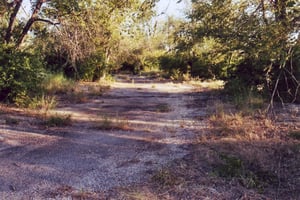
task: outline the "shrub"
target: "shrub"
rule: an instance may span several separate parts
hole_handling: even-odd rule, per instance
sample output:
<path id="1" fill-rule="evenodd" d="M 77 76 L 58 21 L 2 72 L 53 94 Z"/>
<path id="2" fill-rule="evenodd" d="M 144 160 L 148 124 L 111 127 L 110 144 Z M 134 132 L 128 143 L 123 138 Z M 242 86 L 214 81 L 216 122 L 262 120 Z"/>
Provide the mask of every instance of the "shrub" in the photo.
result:
<path id="1" fill-rule="evenodd" d="M 45 75 L 43 68 L 43 64 L 38 56 L 23 52 L 7 47 L 2 46 L 0 49 L 0 101 L 15 103 L 20 106 L 25 106 L 29 103 L 31 98 L 35 96 L 41 92 L 41 82 Z"/>
<path id="2" fill-rule="evenodd" d="M 77 73 L 74 74 L 73 77 L 80 80 L 91 81 L 96 81 L 100 79 L 103 76 L 110 70 L 108 65 L 106 65 L 104 56 L 103 56 L 100 51 L 98 54 L 92 55 L 79 63 L 78 64 L 77 69 Z"/>
<path id="3" fill-rule="evenodd" d="M 159 60 L 160 60 L 160 65 L 161 69 L 167 72 L 171 75 L 176 71 L 176 73 L 183 73 L 187 71 L 187 65 L 184 61 L 180 56 L 170 55 L 163 55 L 165 56 L 161 56 Z"/>

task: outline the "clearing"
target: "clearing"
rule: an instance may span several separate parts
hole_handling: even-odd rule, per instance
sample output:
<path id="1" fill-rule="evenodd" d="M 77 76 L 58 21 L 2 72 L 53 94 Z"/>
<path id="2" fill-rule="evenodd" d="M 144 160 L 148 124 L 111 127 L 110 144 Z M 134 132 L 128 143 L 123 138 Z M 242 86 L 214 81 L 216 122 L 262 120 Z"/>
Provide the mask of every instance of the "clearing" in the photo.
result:
<path id="1" fill-rule="evenodd" d="M 141 77 L 124 75 L 116 77 L 116 82 L 110 85 L 110 89 L 103 93 L 96 85 L 86 83 L 81 86 L 82 93 L 71 101 L 67 96 L 61 96 L 56 109 L 42 113 L 2 106 L 0 116 L 0 199 L 7 199 L 266 199 L 270 198 L 293 199 L 300 195 L 299 188 L 299 138 L 281 140 L 270 135 L 277 133 L 277 129 L 267 119 L 257 118 L 256 122 L 263 122 L 257 128 L 237 115 L 225 115 L 225 108 L 213 91 L 204 85 L 200 87 L 187 84 L 162 81 Z M 299 112 L 294 110 L 293 119 L 279 131 L 293 130 L 294 135 L 298 138 L 299 122 Z M 210 116 L 215 112 L 215 122 Z M 237 128 L 233 125 L 244 126 L 244 129 Z M 262 126 L 264 134 L 260 134 Z M 281 121 L 282 125 L 287 121 Z"/>
<path id="2" fill-rule="evenodd" d="M 193 141 L 195 129 L 199 129 L 203 124 L 193 119 L 196 114 L 205 116 L 205 110 L 200 111 L 193 108 L 186 106 L 194 97 L 209 98 L 205 93 L 196 93 L 193 86 L 168 82 L 158 82 L 139 77 L 119 77 L 118 81 L 112 84 L 110 90 L 103 95 L 87 100 L 83 103 L 77 104 L 61 103 L 56 110 L 50 111 L 56 116 L 71 117 L 71 122 L 65 126 L 52 126 L 38 121 L 35 116 L 26 115 L 24 111 L 2 108 L 0 131 L 1 136 L 0 151 L 0 199 L 55 198 L 56 191 L 62 188 L 70 188 L 80 191 L 102 192 L 117 187 L 140 183 L 148 180 L 153 173 L 172 160 L 182 157 L 187 154 L 187 148 Z M 87 94 L 90 88 L 85 88 Z"/>

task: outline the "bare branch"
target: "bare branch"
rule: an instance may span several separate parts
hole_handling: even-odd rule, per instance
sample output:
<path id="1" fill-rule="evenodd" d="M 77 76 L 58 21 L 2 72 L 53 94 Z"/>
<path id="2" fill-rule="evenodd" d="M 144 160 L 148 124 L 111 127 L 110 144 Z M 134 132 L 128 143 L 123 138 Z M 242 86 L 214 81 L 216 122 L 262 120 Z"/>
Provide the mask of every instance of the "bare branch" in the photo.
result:
<path id="1" fill-rule="evenodd" d="M 40 21 L 40 22 L 44 22 L 55 26 L 61 24 L 60 22 L 54 22 L 50 20 L 46 19 L 37 18 L 36 20 L 35 18 L 35 22 Z"/>
<path id="2" fill-rule="evenodd" d="M 19 48 L 25 37 L 33 24 L 36 20 L 37 18 L 38 20 L 38 13 L 39 13 L 41 9 L 43 4 L 48 1 L 46 0 L 40 0 L 36 3 L 35 8 L 32 14 L 30 19 L 29 19 L 24 27 L 22 32 L 16 43 L 16 48 Z"/>
<path id="3" fill-rule="evenodd" d="M 267 113 L 271 111 L 272 111 L 273 114 L 274 103 L 274 99 L 276 92 L 278 88 L 279 83 L 282 73 L 282 71 L 281 71 L 277 78 L 274 89 L 273 90 L 273 91 L 270 102 L 267 109 Z"/>

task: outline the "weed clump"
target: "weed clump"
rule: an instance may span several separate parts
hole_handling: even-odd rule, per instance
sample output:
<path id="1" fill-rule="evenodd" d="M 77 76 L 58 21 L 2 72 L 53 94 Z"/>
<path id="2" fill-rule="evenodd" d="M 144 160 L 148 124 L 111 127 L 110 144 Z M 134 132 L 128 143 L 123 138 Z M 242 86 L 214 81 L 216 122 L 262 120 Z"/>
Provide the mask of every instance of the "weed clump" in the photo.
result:
<path id="1" fill-rule="evenodd" d="M 71 115 L 59 115 L 57 114 L 46 118 L 42 123 L 42 125 L 46 126 L 47 127 L 62 127 L 66 126 L 71 125 L 72 121 L 71 119 Z"/>

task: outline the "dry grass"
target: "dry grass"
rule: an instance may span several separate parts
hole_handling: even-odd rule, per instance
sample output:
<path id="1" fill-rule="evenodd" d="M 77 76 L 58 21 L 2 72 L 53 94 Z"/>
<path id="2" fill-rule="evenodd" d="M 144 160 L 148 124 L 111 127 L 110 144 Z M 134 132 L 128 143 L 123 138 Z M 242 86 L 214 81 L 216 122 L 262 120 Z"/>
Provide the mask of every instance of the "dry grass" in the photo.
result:
<path id="1" fill-rule="evenodd" d="M 64 115 L 54 114 L 56 115 L 45 116 L 40 124 L 47 127 L 62 127 L 71 125 L 72 123 L 71 115 Z"/>
<path id="2" fill-rule="evenodd" d="M 102 130 L 115 130 L 130 131 L 134 129 L 130 126 L 130 125 L 127 119 L 121 119 L 121 118 L 117 116 L 113 118 L 112 117 L 104 116 L 103 115 L 102 119 L 94 121 L 93 122 L 94 124 L 93 129 Z"/>
<path id="3" fill-rule="evenodd" d="M 217 89 L 222 89 L 224 86 L 224 81 L 218 80 L 214 80 L 202 81 L 198 79 L 194 79 L 196 78 L 190 80 L 186 83 L 188 83 L 197 87 L 199 87 L 203 89 L 203 88 L 206 89 L 216 90 Z"/>
<path id="4" fill-rule="evenodd" d="M 206 121 L 208 125 L 205 129 L 199 132 L 198 140 L 190 149 L 190 153 L 183 158 L 174 161 L 152 175 L 151 182 L 143 186 L 117 190 L 117 199 L 123 197 L 126 199 L 148 199 L 149 195 L 153 199 L 226 199 L 297 199 L 300 195 L 300 184 L 299 180 L 300 156 L 299 127 L 289 124 L 282 124 L 269 118 L 258 109 L 251 108 L 245 112 L 244 108 L 234 106 L 230 104 L 217 101 L 208 105 L 208 109 L 211 113 L 210 117 L 206 119 L 200 119 Z"/>
<path id="5" fill-rule="evenodd" d="M 62 102 L 80 104 L 89 102 L 90 99 L 96 98 L 101 96 L 110 89 L 110 85 L 105 84 L 102 82 L 97 83 L 87 82 L 81 82 L 74 84 L 74 85 L 71 90 L 61 95 L 58 96 L 61 98 L 59 98 Z"/>
<path id="6" fill-rule="evenodd" d="M 243 116 L 241 113 L 234 113 L 225 114 L 220 115 L 212 115 L 209 120 L 210 126 L 211 131 L 199 137 L 206 136 L 212 138 L 220 139 L 224 140 L 225 139 L 232 139 L 245 141 L 246 140 L 252 140 L 273 139 L 281 137 L 277 132 L 278 129 L 271 119 L 269 119 L 262 116 L 262 117 Z"/>
<path id="7" fill-rule="evenodd" d="M 198 136 L 199 141 L 195 148 L 196 153 L 200 149 L 203 154 L 209 154 L 209 157 L 199 156 L 206 165 L 211 167 L 208 171 L 215 177 L 220 180 L 224 180 L 228 183 L 234 183 L 239 185 L 244 193 L 247 193 L 249 189 L 254 189 L 257 199 L 259 194 L 272 199 L 293 199 L 300 194 L 300 185 L 298 181 L 300 177 L 298 170 L 300 166 L 300 143 L 298 138 L 299 132 L 299 128 L 287 123 L 283 124 L 269 118 L 258 109 L 248 109 L 246 113 L 244 108 L 251 103 L 246 102 L 244 106 L 236 109 L 231 105 L 218 101 L 213 106 L 215 109 L 207 120 L 209 124 L 208 129 Z M 259 105 L 262 102 L 258 100 Z"/>
<path id="8" fill-rule="evenodd" d="M 174 186 L 180 184 L 180 180 L 176 176 L 171 169 L 164 168 L 166 169 L 161 169 L 154 174 L 151 179 L 154 183 L 155 184 L 159 185 L 159 187 L 165 187 Z"/>

